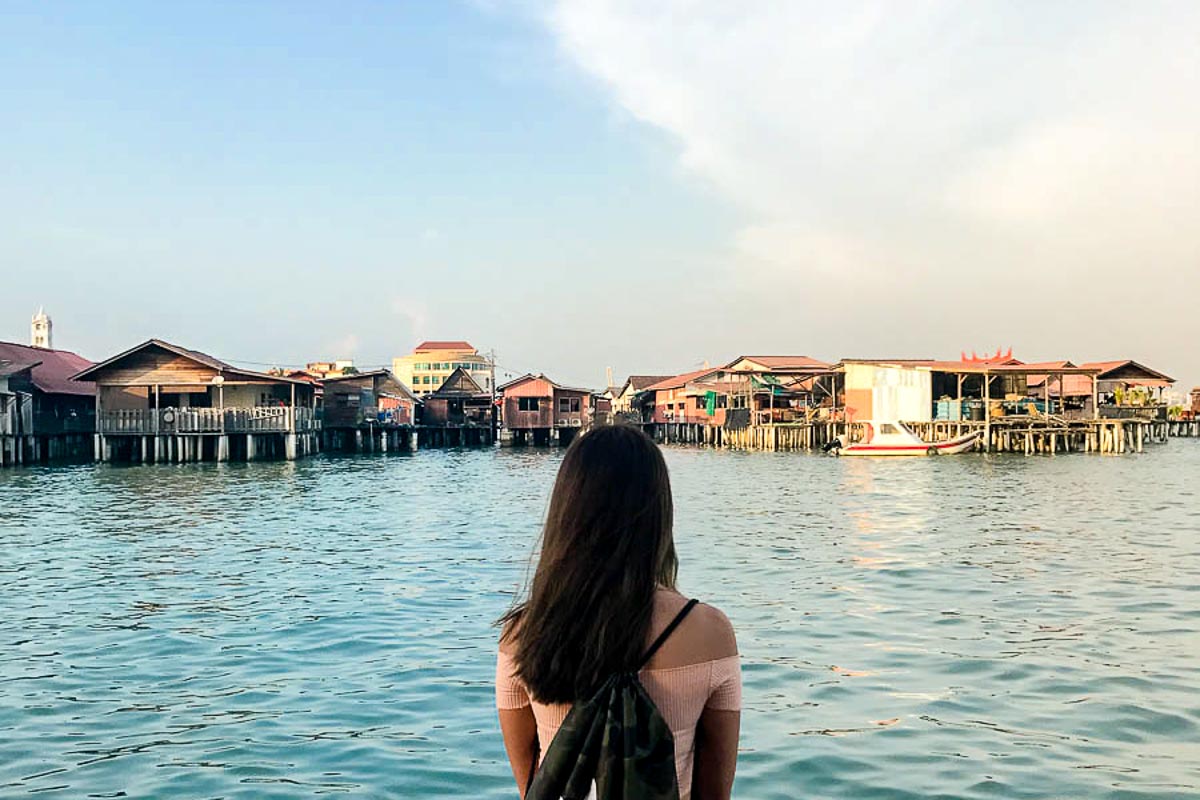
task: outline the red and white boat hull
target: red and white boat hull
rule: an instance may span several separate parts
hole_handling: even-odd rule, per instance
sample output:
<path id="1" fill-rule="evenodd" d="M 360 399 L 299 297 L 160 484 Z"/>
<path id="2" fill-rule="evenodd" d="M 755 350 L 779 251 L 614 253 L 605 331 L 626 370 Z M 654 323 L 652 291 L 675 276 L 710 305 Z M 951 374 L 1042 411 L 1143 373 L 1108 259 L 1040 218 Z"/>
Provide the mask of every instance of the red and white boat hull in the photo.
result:
<path id="1" fill-rule="evenodd" d="M 837 455 L 854 456 L 918 456 L 951 455 L 962 453 L 972 449 L 980 437 L 979 432 L 973 432 L 942 442 L 926 442 L 901 423 L 866 423 L 867 435 L 864 440 L 847 444 L 839 440 L 829 449 Z"/>

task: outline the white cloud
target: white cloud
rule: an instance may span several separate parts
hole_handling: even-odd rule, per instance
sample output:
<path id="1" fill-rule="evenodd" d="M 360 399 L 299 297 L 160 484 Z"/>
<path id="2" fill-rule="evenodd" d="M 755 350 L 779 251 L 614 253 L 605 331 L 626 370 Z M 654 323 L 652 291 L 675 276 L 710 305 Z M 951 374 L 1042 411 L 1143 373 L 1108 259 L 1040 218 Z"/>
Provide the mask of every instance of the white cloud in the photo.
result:
<path id="1" fill-rule="evenodd" d="M 1190 306 L 1200 286 L 1200 78 L 1200 3 L 820 3 L 761 0 L 559 0 L 545 15 L 564 55 L 603 86 L 628 114 L 663 131 L 678 143 L 680 164 L 736 203 L 749 220 L 736 237 L 737 269 L 755 287 L 774 280 L 781 290 L 820 287 L 823 296 L 851 297 L 864 308 L 896 311 L 900 304 L 976 295 L 983 302 L 958 304 L 911 341 L 956 352 L 962 341 L 946 337 L 954 325 L 974 329 L 969 341 L 1021 339 L 1020 329 L 1055 314 L 1059 348 L 1084 357 L 1091 345 L 1116 355 L 1145 353 L 1155 340 L 1115 336 L 1086 339 L 1083 326 L 1094 332 L 1096 303 L 1154 302 L 1160 319 L 1176 316 L 1181 334 L 1199 335 Z M 1029 278 L 1063 290 L 1072 285 L 1089 296 L 1025 297 L 1007 304 L 995 292 Z M 889 320 L 874 331 L 864 327 L 860 346 L 880 347 L 895 341 Z M 1161 288 L 1127 285 L 1139 276 L 1171 280 L 1176 288 L 1165 299 Z M 837 319 L 826 304 L 811 313 Z"/>

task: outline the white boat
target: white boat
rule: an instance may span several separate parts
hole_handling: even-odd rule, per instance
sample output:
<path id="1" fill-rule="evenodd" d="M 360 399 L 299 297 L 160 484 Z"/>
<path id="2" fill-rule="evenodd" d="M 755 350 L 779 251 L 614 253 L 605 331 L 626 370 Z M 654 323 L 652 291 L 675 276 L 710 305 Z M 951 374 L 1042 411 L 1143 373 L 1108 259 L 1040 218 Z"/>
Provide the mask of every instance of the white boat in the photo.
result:
<path id="1" fill-rule="evenodd" d="M 850 443 L 839 437 L 825 447 L 835 455 L 858 456 L 916 456 L 949 455 L 962 453 L 974 447 L 981 434 L 977 431 L 968 433 L 943 442 L 926 442 L 900 421 L 872 421 L 861 423 L 865 429 L 863 439 Z"/>

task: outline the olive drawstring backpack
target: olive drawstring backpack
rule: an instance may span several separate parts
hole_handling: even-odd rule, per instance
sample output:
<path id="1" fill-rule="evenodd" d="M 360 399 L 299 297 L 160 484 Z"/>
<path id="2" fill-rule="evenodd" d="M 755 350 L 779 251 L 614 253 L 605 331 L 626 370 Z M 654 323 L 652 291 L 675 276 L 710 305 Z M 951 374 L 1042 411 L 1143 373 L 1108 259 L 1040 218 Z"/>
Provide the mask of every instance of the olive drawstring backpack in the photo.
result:
<path id="1" fill-rule="evenodd" d="M 551 743 L 539 767 L 536 753 L 525 800 L 679 800 L 673 733 L 638 678 L 638 674 L 698 602 L 692 598 L 652 644 L 634 670 L 616 673 L 606 680 L 590 699 L 574 704 Z"/>

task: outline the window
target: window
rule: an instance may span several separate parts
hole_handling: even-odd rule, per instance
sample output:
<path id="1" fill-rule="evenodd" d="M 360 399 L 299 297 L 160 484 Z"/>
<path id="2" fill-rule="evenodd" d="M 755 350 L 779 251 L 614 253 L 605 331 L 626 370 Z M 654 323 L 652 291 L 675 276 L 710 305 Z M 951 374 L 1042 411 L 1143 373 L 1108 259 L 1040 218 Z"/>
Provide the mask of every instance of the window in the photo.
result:
<path id="1" fill-rule="evenodd" d="M 580 398 L 570 398 L 570 413 L 578 413 L 580 410 Z"/>
<path id="2" fill-rule="evenodd" d="M 518 407 L 520 411 L 537 411 L 539 408 L 539 398 L 533 397 L 520 397 L 518 400 Z"/>
<path id="3" fill-rule="evenodd" d="M 888 423 L 880 423 L 880 434 L 896 434 L 900 433 L 899 429 L 895 425 Z"/>
<path id="4" fill-rule="evenodd" d="M 570 409 L 570 400 L 567 398 L 559 398 L 559 413 L 569 413 Z"/>

